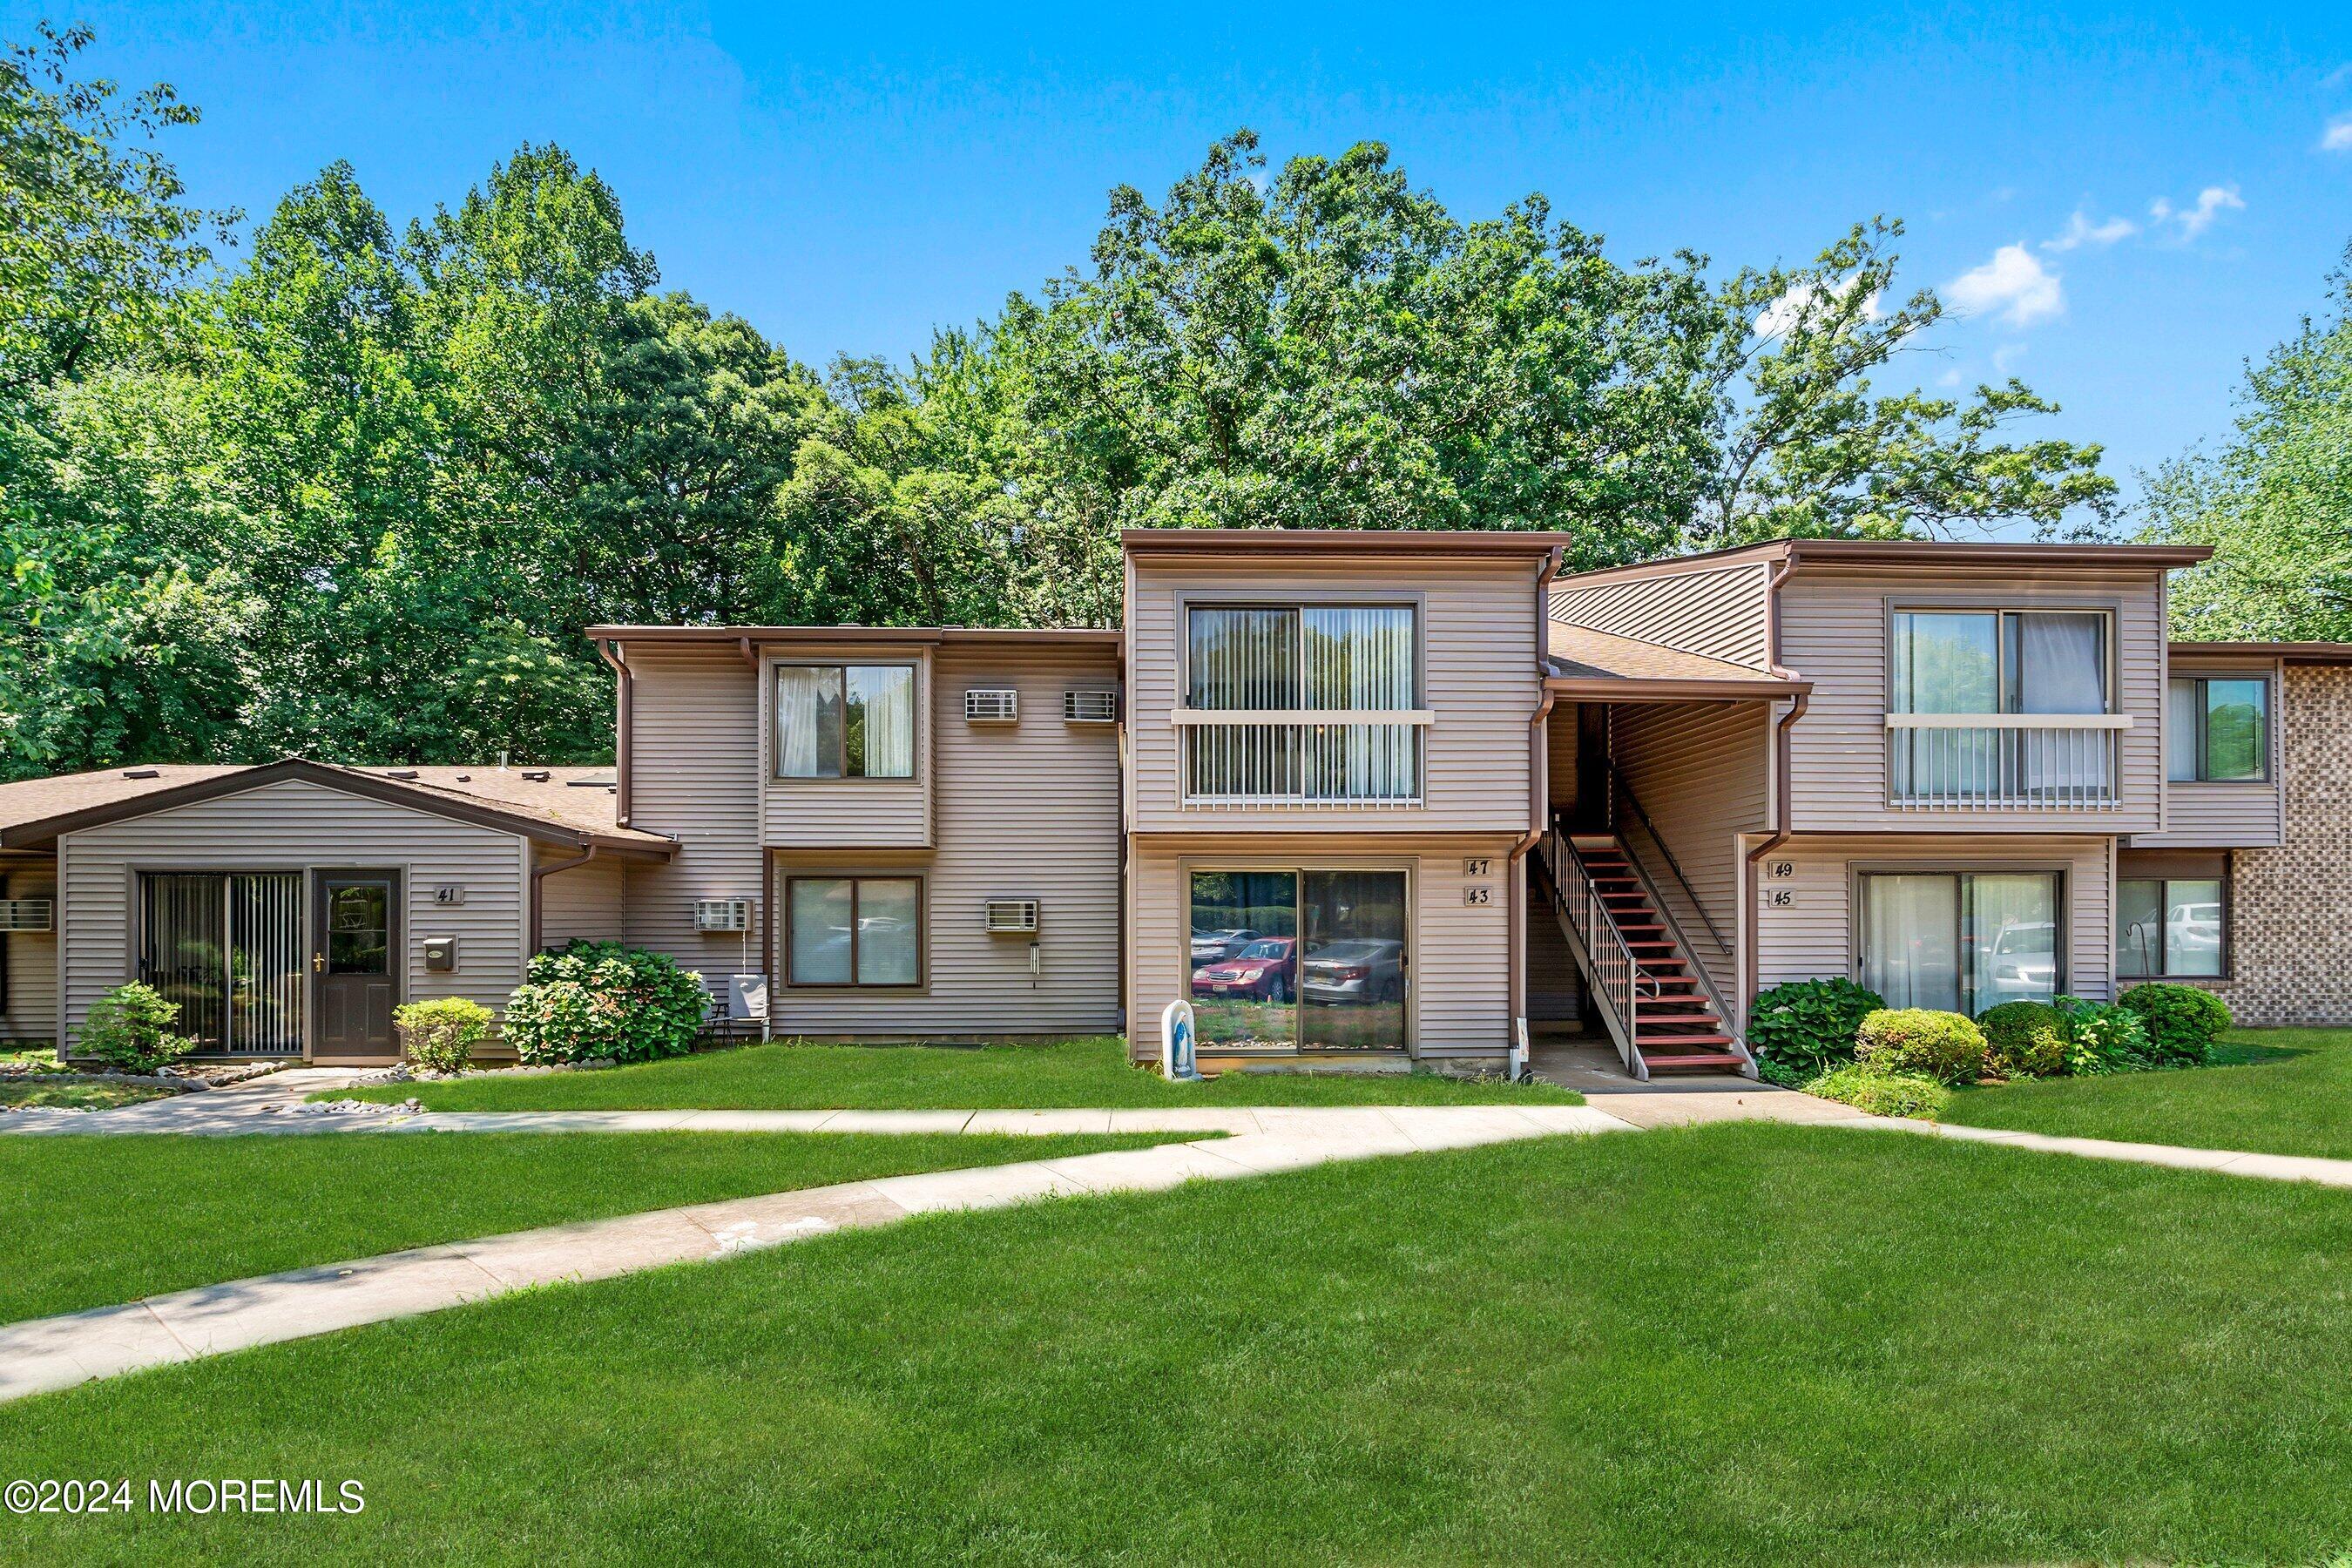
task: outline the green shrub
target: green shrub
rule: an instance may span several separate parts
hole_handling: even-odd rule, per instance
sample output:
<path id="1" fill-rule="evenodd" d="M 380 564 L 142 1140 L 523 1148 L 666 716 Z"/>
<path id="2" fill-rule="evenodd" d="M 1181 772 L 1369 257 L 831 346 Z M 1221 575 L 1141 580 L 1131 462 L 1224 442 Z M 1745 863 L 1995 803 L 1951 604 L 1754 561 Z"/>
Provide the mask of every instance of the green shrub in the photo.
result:
<path id="1" fill-rule="evenodd" d="M 698 973 L 681 970 L 669 957 L 609 942 L 576 942 L 558 952 L 536 954 L 530 962 L 525 984 L 513 993 L 505 1015 L 505 1037 L 526 1063 L 572 1062 L 599 1058 L 636 1061 L 682 1054 L 690 1049 L 702 1023 L 706 1001 Z"/>
<path id="2" fill-rule="evenodd" d="M 1759 994 L 1750 1007 L 1746 1040 L 1762 1075 L 1771 1081 L 1794 1085 L 1853 1058 L 1857 1029 L 1865 1016 L 1885 1007 L 1883 997 L 1844 978 L 1822 978 L 1783 984 Z"/>
<path id="3" fill-rule="evenodd" d="M 1987 1068 L 1993 1075 L 2007 1079 L 2053 1076 L 2065 1072 L 2067 1057 L 2065 1022 L 2061 1011 L 2049 1004 L 2022 1000 L 1998 1005 L 1983 1012 L 1976 1021 L 1988 1045 Z"/>
<path id="4" fill-rule="evenodd" d="M 1945 1084 L 1973 1079 L 1982 1074 L 1987 1054 L 1986 1038 L 1975 1024 L 1961 1015 L 1924 1009 L 1884 1009 L 1868 1014 L 1857 1030 L 1857 1061 L 1885 1073 L 1925 1075 Z"/>
<path id="5" fill-rule="evenodd" d="M 78 1054 L 97 1058 L 121 1070 L 146 1075 L 192 1052 L 198 1045 L 194 1037 L 172 1032 L 171 1026 L 178 1021 L 182 1008 L 145 984 L 134 982 L 115 988 L 93 1004 L 83 1025 L 76 1033 Z"/>
<path id="6" fill-rule="evenodd" d="M 472 1047 L 486 1037 L 493 1020 L 489 1010 L 468 999 L 452 997 L 404 1005 L 394 1010 L 394 1020 L 404 1039 L 408 1058 L 421 1068 L 440 1073 L 462 1072 L 470 1058 Z"/>
<path id="7" fill-rule="evenodd" d="M 1931 1119 L 1949 1102 L 1950 1090 L 1933 1078 L 1921 1074 L 1887 1072 L 1859 1060 L 1821 1075 L 1802 1086 L 1805 1092 L 1843 1102 L 1872 1114 Z"/>
<path id="8" fill-rule="evenodd" d="M 2062 995 L 2055 1000 L 2064 1018 L 2067 1036 L 2068 1071 L 2081 1077 L 2141 1070 L 2156 1064 L 2149 1052 L 2147 1034 L 2137 1013 L 2122 1005 Z"/>
<path id="9" fill-rule="evenodd" d="M 2149 1055 L 2161 1066 L 2203 1065 L 2221 1033 L 2231 1026 L 2232 1016 L 2221 999 L 2199 987 L 2160 983 L 2138 984 L 2123 993 L 2119 1005 L 2138 1016 L 2147 1037 Z"/>

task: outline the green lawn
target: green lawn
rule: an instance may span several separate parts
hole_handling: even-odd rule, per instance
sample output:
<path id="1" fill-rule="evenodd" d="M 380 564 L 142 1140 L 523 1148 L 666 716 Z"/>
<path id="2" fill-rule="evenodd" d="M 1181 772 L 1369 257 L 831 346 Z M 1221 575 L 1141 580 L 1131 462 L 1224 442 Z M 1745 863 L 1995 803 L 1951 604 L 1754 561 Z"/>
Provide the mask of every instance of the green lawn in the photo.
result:
<path id="1" fill-rule="evenodd" d="M 375 1135 L 331 1133 L 296 1137 L 74 1136 L 0 1138 L 0 1190 L 16 1195 L 0 1210 L 0 1323 L 274 1271 L 558 1223 L 880 1176 L 1147 1145 L 1164 1137 L 675 1133 Z"/>
<path id="2" fill-rule="evenodd" d="M 2352 1200 L 2335 1191 L 1840 1130 L 1755 1125 L 1580 1139 L 1324 1167 L 1273 1178 L 926 1219 L 715 1264 L 531 1294 L 0 1406 L 0 1450 L 18 1475 L 268 1477 L 361 1479 L 365 1514 L 334 1519 L 0 1519 L 0 1547 L 28 1562 L 279 1561 L 1223 1563 L 1740 1563 L 2315 1562 L 2352 1539 Z"/>
<path id="3" fill-rule="evenodd" d="M 2212 1066 L 2198 1068 L 2025 1083 L 1959 1092 L 1941 1119 L 1948 1121 L 2051 1134 L 2274 1153 L 2352 1158 L 2352 1031 L 2335 1029 L 2237 1030 L 2226 1037 Z"/>
<path id="4" fill-rule="evenodd" d="M 1457 1081 L 1433 1074 L 1230 1073 L 1202 1085 L 1179 1086 L 1127 1064 L 1119 1040 L 1097 1039 L 1065 1044 L 967 1048 L 774 1044 L 707 1053 L 657 1063 L 588 1072 L 392 1085 L 353 1092 L 357 1097 L 394 1101 L 415 1096 L 432 1110 L 621 1109 L 1033 1109 L 1110 1107 L 1455 1104 L 1577 1104 L 1582 1097 L 1550 1086 Z"/>
<path id="5" fill-rule="evenodd" d="M 154 1087 L 94 1079 L 87 1083 L 30 1083 L 0 1079 L 0 1105 L 58 1107 L 83 1110 L 105 1110 L 161 1098 L 173 1091 Z"/>

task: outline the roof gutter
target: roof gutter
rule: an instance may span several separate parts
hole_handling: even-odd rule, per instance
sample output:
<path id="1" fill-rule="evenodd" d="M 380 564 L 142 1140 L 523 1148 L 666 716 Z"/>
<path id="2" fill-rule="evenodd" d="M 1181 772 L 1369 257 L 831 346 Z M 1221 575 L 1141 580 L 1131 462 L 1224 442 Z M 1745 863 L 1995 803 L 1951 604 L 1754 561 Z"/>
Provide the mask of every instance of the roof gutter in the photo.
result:
<path id="1" fill-rule="evenodd" d="M 624 827 L 631 826 L 632 778 L 631 770 L 634 674 L 617 650 L 618 643 L 599 637 L 594 643 L 601 658 L 614 669 L 616 679 L 615 760 L 615 825 Z"/>

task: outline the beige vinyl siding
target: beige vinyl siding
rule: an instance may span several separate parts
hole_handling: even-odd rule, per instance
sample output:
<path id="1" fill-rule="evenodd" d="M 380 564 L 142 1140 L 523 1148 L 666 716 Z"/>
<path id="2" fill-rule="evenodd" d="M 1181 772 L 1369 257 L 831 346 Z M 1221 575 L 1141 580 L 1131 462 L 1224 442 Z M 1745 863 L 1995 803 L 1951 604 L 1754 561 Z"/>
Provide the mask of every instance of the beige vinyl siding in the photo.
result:
<path id="1" fill-rule="evenodd" d="M 2293 680 L 2276 663 L 2214 662 L 2176 653 L 2171 659 L 2172 676 L 2270 679 L 2272 686 L 2268 780 L 2247 782 L 2169 781 L 2167 784 L 2168 807 L 2163 833 L 2134 834 L 2133 847 L 2273 847 L 2282 843 L 2284 807 L 2281 731 L 2292 721 Z"/>
<path id="2" fill-rule="evenodd" d="M 559 948 L 575 940 L 625 941 L 627 863 L 617 858 L 599 858 L 583 864 L 551 873 L 540 880 L 541 904 L 541 938 L 543 947 Z M 541 846 L 535 862 L 542 867 L 577 858 L 577 850 Z"/>
<path id="3" fill-rule="evenodd" d="M 1160 1014 L 1188 985 L 1190 932 L 1186 882 L 1189 868 L 1358 867 L 1403 868 L 1411 878 L 1410 1026 L 1413 1056 L 1423 1058 L 1503 1056 L 1510 1047 L 1508 910 L 1512 879 L 1507 859 L 1513 838 L 1433 840 L 1404 836 L 1329 836 L 1297 832 L 1291 836 L 1138 841 L 1130 868 L 1131 1050 L 1141 1059 L 1158 1059 Z M 1465 858 L 1490 859 L 1488 903 L 1465 904 Z"/>
<path id="4" fill-rule="evenodd" d="M 520 978 L 527 934 L 525 908 L 526 840 L 517 834 L 453 820 L 409 806 L 364 798 L 307 781 L 290 780 L 64 835 L 60 839 L 66 1026 L 78 1027 L 95 999 L 133 976 L 132 936 L 137 871 L 397 868 L 404 873 L 405 898 L 402 1001 L 460 995 L 499 1010 Z M 424 968 L 423 939 L 429 934 L 457 937 L 457 969 L 436 973 Z M 436 887 L 463 887 L 463 903 L 435 903 Z"/>
<path id="5" fill-rule="evenodd" d="M 2165 647 L 2160 572 L 2067 569 L 2032 576 L 1947 566 L 1905 573 L 1806 566 L 1781 586 L 1782 663 L 1814 684 L 1808 712 L 1790 731 L 1793 826 L 1798 831 L 1861 830 L 1978 834 L 2154 832 L 2160 826 Z M 1895 809 L 1887 804 L 1886 731 L 1889 618 L 1893 607 L 2105 608 L 2116 611 L 2116 710 L 2132 715 L 2134 727 L 2120 736 L 2117 808 L 2087 810 Z"/>
<path id="6" fill-rule="evenodd" d="M 763 748 L 758 677 L 730 646 L 639 643 L 626 646 L 625 658 L 635 675 L 631 749 L 631 826 L 674 837 L 679 847 L 673 860 L 632 866 L 628 878 L 625 930 L 629 943 L 663 952 L 703 974 L 707 987 L 723 995 L 727 976 L 744 966 L 744 942 L 733 933 L 700 933 L 694 929 L 693 904 L 701 899 L 754 900 L 750 954 L 756 966 L 762 866 L 759 837 Z"/>
<path id="7" fill-rule="evenodd" d="M 1627 705 L 1612 714 L 1612 743 L 1619 772 L 1678 863 L 1695 898 L 1730 948 L 1720 948 L 1633 813 L 1620 804 L 1617 828 L 1658 889 L 1700 963 L 1727 998 L 1735 994 L 1738 978 L 1738 923 L 1742 834 L 1768 826 L 1769 703 L 1746 702 Z"/>
<path id="8" fill-rule="evenodd" d="M 895 649 L 868 646 L 795 647 L 788 656 L 772 654 L 762 660 L 757 714 L 761 841 L 772 847 L 922 847 L 931 844 L 932 727 L 925 720 L 937 684 L 928 649 L 914 646 Z M 917 669 L 915 777 L 909 780 L 776 778 L 773 773 L 775 666 L 785 665 L 911 665 Z M 961 720 L 961 687 L 956 692 L 958 723 Z M 1054 710 L 1058 722 L 1059 695 Z"/>
<path id="9" fill-rule="evenodd" d="M 772 993 L 777 1028 L 793 1034 L 871 1036 L 1110 1034 L 1118 1030 L 1120 833 L 1118 732 L 1115 724 L 1069 722 L 1062 717 L 1066 689 L 1117 689 L 1116 656 L 1060 650 L 950 647 L 937 655 L 929 707 L 936 770 L 937 849 L 928 851 L 778 851 L 772 872 L 777 949 L 772 973 L 784 975 L 785 879 L 810 875 L 918 875 L 925 879 L 926 982 L 919 991 L 777 988 Z M 1032 976 L 1029 935 L 987 933 L 983 904 L 1004 898 L 1039 900 L 1038 972 Z M 963 692 L 971 686 L 1018 690 L 1018 722 L 973 724 L 963 718 Z"/>
<path id="10" fill-rule="evenodd" d="M 1296 563 L 1255 559 L 1234 563 L 1130 561 L 1129 697 L 1134 828 L 1145 832 L 1203 831 L 1246 835 L 1321 830 L 1349 832 L 1523 831 L 1529 819 L 1530 721 L 1538 702 L 1536 563 L 1412 560 Z M 1178 733 L 1169 715 L 1182 703 L 1182 604 L 1191 603 L 1417 602 L 1421 606 L 1424 703 L 1435 715 L 1426 735 L 1423 805 L 1419 807 L 1184 809 Z"/>
<path id="11" fill-rule="evenodd" d="M 1675 570 L 1586 584 L 1572 577 L 1555 584 L 1550 594 L 1551 619 L 1761 669 L 1770 665 L 1766 592 L 1771 568 L 1767 563 L 1745 563 L 1711 568 Z"/>
<path id="12" fill-rule="evenodd" d="M 0 1004 L 0 1042 L 54 1043 L 58 1033 L 58 952 L 54 932 L 10 932 L 0 936 L 5 950 L 6 981 L 5 1004 Z M 56 875 L 53 866 L 45 862 L 37 866 L 0 868 L 0 899 L 56 898 Z"/>
<path id="13" fill-rule="evenodd" d="M 1773 849 L 1766 862 L 1790 861 L 1791 877 L 1760 879 L 1757 951 L 1759 989 L 1793 980 L 1836 976 L 1857 977 L 1858 934 L 1853 928 L 1853 879 L 1857 868 L 1994 869 L 2021 867 L 2063 869 L 2068 932 L 2067 990 L 2077 995 L 2102 999 L 2112 995 L 2112 839 L 2101 837 L 1944 835 L 1915 834 L 1895 836 L 1800 836 Z M 1792 893 L 1793 904 L 1784 909 L 1763 908 L 1760 900 L 1771 889 Z"/>

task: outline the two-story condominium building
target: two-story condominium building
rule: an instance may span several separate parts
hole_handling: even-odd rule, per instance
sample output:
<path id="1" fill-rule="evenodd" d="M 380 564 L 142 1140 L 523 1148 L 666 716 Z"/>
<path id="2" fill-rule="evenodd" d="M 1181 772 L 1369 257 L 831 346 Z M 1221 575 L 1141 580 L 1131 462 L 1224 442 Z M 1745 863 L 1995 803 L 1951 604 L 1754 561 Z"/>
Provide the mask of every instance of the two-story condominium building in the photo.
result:
<path id="1" fill-rule="evenodd" d="M 2335 645 L 2168 645 L 2166 575 L 2206 552 L 2159 547 L 1790 542 L 1560 578 L 1561 537 L 1507 532 L 1153 531 L 1125 535 L 1124 630 L 702 626 L 591 627 L 616 684 L 614 768 L 134 767 L 0 786 L 0 1038 L 65 1043 L 109 987 L 143 977 L 172 994 L 210 1050 L 357 1062 L 397 1054 L 389 1010 L 401 1000 L 457 994 L 498 1005 L 537 949 L 598 936 L 666 952 L 703 973 L 719 1007 L 763 984 L 773 1032 L 819 1039 L 1028 1038 L 1125 1033 L 1139 1061 L 1156 1057 L 1162 1010 L 1191 1002 L 1205 1058 L 1496 1068 L 1529 1036 L 1586 1031 L 1612 1041 L 1629 1071 L 1748 1068 L 1743 1020 L 1757 992 L 1787 980 L 1846 974 L 1898 1004 L 1966 1010 L 2063 992 L 2095 996 L 2156 976 L 2219 987 L 2251 1022 L 2344 1021 L 2352 1006 L 2352 817 L 2338 800 L 2352 727 L 2352 650 Z"/>

